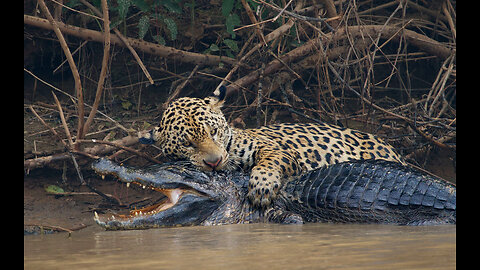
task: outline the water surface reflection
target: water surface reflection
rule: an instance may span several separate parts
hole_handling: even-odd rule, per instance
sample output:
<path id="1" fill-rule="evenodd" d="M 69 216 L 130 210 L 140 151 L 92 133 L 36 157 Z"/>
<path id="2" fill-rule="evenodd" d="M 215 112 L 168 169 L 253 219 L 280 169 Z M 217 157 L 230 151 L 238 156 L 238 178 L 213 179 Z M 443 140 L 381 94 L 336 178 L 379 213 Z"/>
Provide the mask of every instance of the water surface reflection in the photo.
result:
<path id="1" fill-rule="evenodd" d="M 193 269 L 273 269 L 337 269 L 343 267 L 353 269 L 455 269 L 456 259 L 456 225 L 415 227 L 407 226 L 372 225 L 311 224 L 299 225 L 254 224 L 236 225 L 155 229 L 138 231 L 105 231 L 96 225 L 75 233 L 69 238 L 64 234 L 37 236 L 24 236 L 24 269 L 83 269 L 88 268 L 115 269 Z"/>

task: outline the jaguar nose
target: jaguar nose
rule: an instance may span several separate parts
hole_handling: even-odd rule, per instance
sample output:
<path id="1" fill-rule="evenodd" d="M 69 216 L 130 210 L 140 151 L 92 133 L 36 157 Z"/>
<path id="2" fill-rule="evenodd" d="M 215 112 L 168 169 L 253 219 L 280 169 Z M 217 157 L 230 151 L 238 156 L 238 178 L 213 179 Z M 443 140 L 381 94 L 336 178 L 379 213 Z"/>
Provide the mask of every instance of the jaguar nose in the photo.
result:
<path id="1" fill-rule="evenodd" d="M 203 160 L 204 163 L 213 170 L 215 170 L 220 164 L 222 160 L 222 156 L 212 155 L 213 156 L 209 156 Z"/>

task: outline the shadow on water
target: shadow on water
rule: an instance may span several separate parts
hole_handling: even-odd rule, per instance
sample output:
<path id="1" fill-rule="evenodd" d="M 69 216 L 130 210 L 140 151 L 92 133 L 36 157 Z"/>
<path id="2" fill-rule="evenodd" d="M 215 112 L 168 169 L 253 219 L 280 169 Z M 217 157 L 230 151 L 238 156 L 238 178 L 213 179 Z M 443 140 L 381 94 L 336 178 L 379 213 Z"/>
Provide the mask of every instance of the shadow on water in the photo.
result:
<path id="1" fill-rule="evenodd" d="M 456 261 L 456 225 L 419 227 L 403 226 L 372 225 L 309 224 L 303 225 L 246 224 L 205 227 L 191 227 L 156 229 L 137 231 L 105 231 L 95 226 L 73 233 L 70 238 L 65 234 L 30 236 L 24 236 L 24 269 L 81 269 L 100 267 L 106 269 L 270 269 L 337 269 L 343 267 L 351 269 L 455 269 Z"/>

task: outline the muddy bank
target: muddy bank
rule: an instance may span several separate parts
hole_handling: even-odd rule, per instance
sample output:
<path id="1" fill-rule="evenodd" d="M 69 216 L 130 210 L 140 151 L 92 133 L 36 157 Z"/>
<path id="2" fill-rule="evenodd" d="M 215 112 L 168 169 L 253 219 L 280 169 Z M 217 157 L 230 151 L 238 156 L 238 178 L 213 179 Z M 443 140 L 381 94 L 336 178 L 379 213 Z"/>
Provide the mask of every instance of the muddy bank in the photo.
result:
<path id="1" fill-rule="evenodd" d="M 127 189 L 126 186 L 112 180 L 103 180 L 91 172 L 87 171 L 84 172 L 85 181 L 96 190 L 112 198 L 113 199 L 109 200 L 94 192 L 87 186 L 81 184 L 74 174 L 68 174 L 66 182 L 63 182 L 61 171 L 49 169 L 40 169 L 32 172 L 28 175 L 24 175 L 24 234 L 39 233 L 64 232 L 79 230 L 89 226 L 96 226 L 93 220 L 94 212 L 103 213 L 108 213 L 109 211 L 122 212 L 128 212 L 128 209 L 140 208 L 153 202 L 162 199 L 162 195 L 155 192 L 142 190 L 131 187 Z M 68 195 L 57 195 L 47 192 L 46 188 L 51 185 L 62 188 Z"/>

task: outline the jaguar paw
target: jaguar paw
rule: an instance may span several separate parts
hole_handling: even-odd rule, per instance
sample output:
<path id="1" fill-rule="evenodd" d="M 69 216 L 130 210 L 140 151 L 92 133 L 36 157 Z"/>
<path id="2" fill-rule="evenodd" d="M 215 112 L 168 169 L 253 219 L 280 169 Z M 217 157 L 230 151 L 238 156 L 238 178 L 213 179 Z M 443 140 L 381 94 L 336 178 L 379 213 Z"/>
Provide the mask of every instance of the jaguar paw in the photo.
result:
<path id="1" fill-rule="evenodd" d="M 278 188 L 278 184 L 273 181 L 264 180 L 262 181 L 257 181 L 251 178 L 249 182 L 249 191 L 247 196 L 255 207 L 259 207 L 264 208 L 270 206 L 273 201 L 277 196 Z"/>

